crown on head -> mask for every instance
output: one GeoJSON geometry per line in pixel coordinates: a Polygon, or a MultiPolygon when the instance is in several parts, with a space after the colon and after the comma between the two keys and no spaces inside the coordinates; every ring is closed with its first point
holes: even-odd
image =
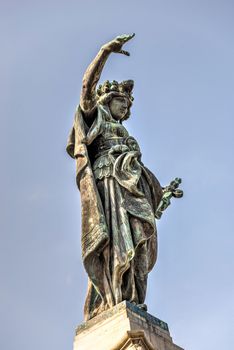
{"type": "Polygon", "coordinates": [[[99,98],[103,96],[104,95],[111,93],[118,93],[123,96],[124,95],[132,102],[134,99],[132,95],[133,85],[134,87],[134,82],[133,80],[129,80],[118,83],[118,82],[114,80],[111,82],[108,80],[101,85],[100,84],[97,90],[97,97],[99,98]]]}

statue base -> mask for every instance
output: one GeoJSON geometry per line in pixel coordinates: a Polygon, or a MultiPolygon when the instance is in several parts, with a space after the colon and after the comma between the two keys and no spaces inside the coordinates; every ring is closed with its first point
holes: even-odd
{"type": "Polygon", "coordinates": [[[164,322],[158,319],[127,301],[124,301],[119,304],[77,327],[73,350],[89,350],[93,349],[98,350],[131,350],[135,349],[140,350],[183,350],[182,348],[174,344],[169,332],[168,325],[164,322]]]}

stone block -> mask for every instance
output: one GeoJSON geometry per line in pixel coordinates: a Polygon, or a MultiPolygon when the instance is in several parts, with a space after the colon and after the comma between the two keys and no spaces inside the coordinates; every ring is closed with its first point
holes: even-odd
{"type": "Polygon", "coordinates": [[[83,323],[77,327],[74,342],[74,346],[73,350],[131,350],[135,349],[140,350],[183,350],[182,348],[174,344],[169,332],[168,325],[164,322],[137,307],[129,302],[125,301],[119,304],[88,321],[83,323]]]}

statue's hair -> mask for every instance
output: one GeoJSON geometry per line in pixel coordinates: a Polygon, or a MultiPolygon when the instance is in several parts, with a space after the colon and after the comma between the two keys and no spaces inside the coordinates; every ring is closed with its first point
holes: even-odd
{"type": "Polygon", "coordinates": [[[110,101],[115,97],[122,97],[127,98],[128,102],[128,111],[124,118],[123,117],[122,121],[128,119],[130,115],[130,109],[132,105],[134,99],[132,95],[133,85],[134,87],[134,82],[133,80],[129,80],[125,81],[119,83],[115,80],[111,82],[108,80],[98,87],[97,92],[97,102],[103,105],[109,105],[110,101]]]}

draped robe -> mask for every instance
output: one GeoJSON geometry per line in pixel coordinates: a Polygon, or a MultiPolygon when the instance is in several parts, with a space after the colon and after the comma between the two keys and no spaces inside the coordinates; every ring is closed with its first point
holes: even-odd
{"type": "Polygon", "coordinates": [[[157,256],[157,235],[155,221],[156,210],[162,196],[162,189],[157,179],[141,162],[141,156],[138,144],[133,138],[129,137],[125,128],[119,124],[111,117],[108,107],[99,105],[94,119],[91,125],[87,125],[80,107],[76,111],[74,124],[68,139],[67,151],[76,161],[76,182],[80,191],[82,208],[82,254],[83,262],[89,278],[87,296],[84,311],[86,320],[124,300],[137,304],[143,304],[145,299],[148,272],[154,267],[157,256]],[[107,123],[114,126],[122,132],[125,137],[118,137],[114,136],[106,141],[117,143],[109,148],[103,155],[98,153],[98,142],[107,138],[105,131],[107,123]],[[118,144],[119,140],[124,140],[124,144],[118,144]]]}

